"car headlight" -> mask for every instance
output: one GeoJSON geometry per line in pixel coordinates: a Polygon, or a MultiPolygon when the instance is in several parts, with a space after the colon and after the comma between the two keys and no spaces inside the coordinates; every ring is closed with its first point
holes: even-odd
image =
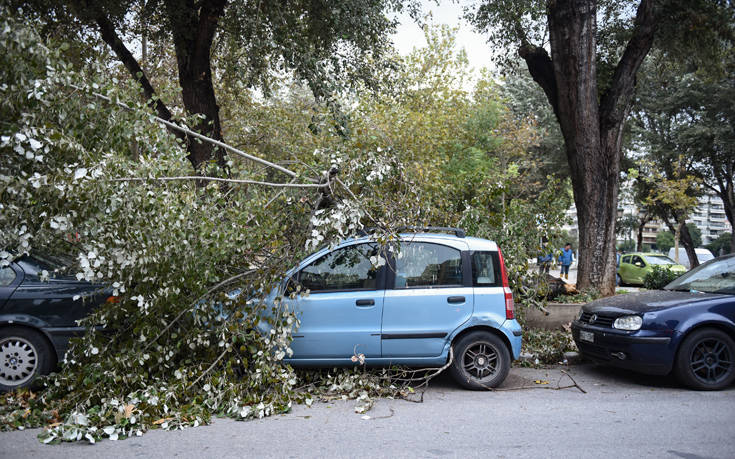
{"type": "Polygon", "coordinates": [[[643,321],[641,317],[636,315],[631,315],[627,316],[623,316],[619,317],[615,320],[613,324],[613,328],[624,330],[638,330],[641,328],[643,321]]]}
{"type": "Polygon", "coordinates": [[[576,320],[579,321],[580,321],[584,313],[583,309],[584,308],[580,307],[579,311],[576,317],[576,320]]]}

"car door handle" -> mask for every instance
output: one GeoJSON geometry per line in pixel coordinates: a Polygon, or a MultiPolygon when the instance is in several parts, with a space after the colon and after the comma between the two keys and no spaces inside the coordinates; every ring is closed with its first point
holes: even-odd
{"type": "Polygon", "coordinates": [[[360,299],[356,300],[356,306],[363,306],[361,307],[368,306],[373,306],[375,303],[376,302],[372,299],[360,299]]]}
{"type": "Polygon", "coordinates": [[[465,297],[463,296],[451,296],[447,298],[447,302],[450,303],[454,304],[457,303],[464,303],[465,301],[465,297]]]}

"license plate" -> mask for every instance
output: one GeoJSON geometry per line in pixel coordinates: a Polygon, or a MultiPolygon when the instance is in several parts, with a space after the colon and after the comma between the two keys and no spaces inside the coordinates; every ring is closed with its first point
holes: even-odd
{"type": "Polygon", "coordinates": [[[579,337],[581,341],[585,341],[587,342],[594,343],[594,333],[580,330],[580,334],[579,337]]]}

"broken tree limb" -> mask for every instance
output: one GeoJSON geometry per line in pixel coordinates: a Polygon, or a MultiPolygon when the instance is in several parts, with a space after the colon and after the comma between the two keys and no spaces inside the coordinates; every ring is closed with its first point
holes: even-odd
{"type": "Polygon", "coordinates": [[[137,181],[135,182],[154,181],[170,181],[189,180],[206,181],[223,182],[237,184],[249,184],[285,188],[324,188],[329,186],[329,184],[319,183],[300,184],[291,182],[289,183],[283,183],[267,182],[243,179],[233,179],[205,176],[176,176],[174,177],[151,177],[147,178],[129,177],[112,179],[112,181],[128,182],[137,181]]]}
{"type": "MultiPolygon", "coordinates": [[[[244,152],[225,143],[211,138],[167,120],[155,115],[150,115],[153,119],[169,128],[177,130],[206,142],[211,143],[228,151],[229,152],[279,171],[295,178],[299,177],[298,174],[277,164],[244,152]]],[[[72,84],[69,86],[80,91],[89,91],[90,94],[107,102],[112,103],[128,111],[135,111],[137,110],[119,101],[114,101],[109,97],[97,92],[72,84]]],[[[313,182],[319,182],[311,178],[304,178],[308,181],[313,182]]]]}

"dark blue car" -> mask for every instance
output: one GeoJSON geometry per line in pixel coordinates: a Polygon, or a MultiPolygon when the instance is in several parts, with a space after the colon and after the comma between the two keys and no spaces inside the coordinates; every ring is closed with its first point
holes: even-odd
{"type": "Polygon", "coordinates": [[[701,390],[717,390],[729,386],[735,378],[735,255],[729,255],[709,261],[690,271],[661,290],[613,296],[584,305],[572,326],[574,339],[581,353],[588,359],[644,373],[665,375],[673,372],[684,385],[701,390]]]}

